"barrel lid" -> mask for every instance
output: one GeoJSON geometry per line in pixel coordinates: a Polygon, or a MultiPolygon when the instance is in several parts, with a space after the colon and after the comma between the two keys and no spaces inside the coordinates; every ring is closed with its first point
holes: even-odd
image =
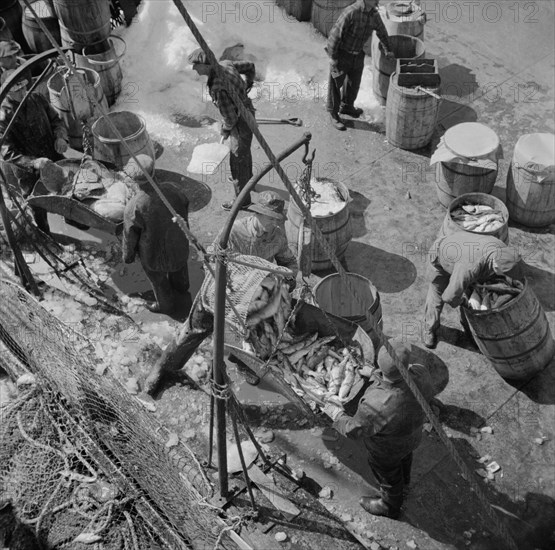
{"type": "Polygon", "coordinates": [[[471,158],[477,158],[489,155],[498,149],[500,144],[499,139],[496,133],[488,127],[482,124],[474,122],[469,122],[456,125],[446,131],[444,138],[445,146],[456,154],[462,157],[471,158]]]}
{"type": "Polygon", "coordinates": [[[398,1],[387,4],[386,9],[388,14],[399,17],[404,15],[408,15],[414,12],[414,4],[410,1],[398,1]]]}
{"type": "Polygon", "coordinates": [[[555,166],[555,134],[547,133],[535,133],[533,134],[527,134],[520,137],[515,146],[514,155],[514,163],[523,167],[535,166],[541,170],[546,168],[555,166]]]}

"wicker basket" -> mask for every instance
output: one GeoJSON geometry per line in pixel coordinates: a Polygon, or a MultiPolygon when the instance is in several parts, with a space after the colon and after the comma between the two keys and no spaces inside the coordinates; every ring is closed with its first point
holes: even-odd
{"type": "MultiPolygon", "coordinates": [[[[241,333],[247,320],[248,308],[261,282],[271,273],[281,281],[285,277],[290,277],[294,274],[289,269],[280,267],[259,257],[244,255],[230,256],[227,266],[227,287],[226,291],[227,297],[225,305],[225,315],[226,323],[241,333]],[[247,263],[251,266],[234,263],[233,258],[247,263]],[[237,318],[235,311],[240,315],[241,319],[237,318]],[[229,302],[233,304],[235,312],[232,308],[229,302]]],[[[203,307],[210,312],[214,312],[215,296],[215,280],[208,272],[199,291],[203,307]]]]}

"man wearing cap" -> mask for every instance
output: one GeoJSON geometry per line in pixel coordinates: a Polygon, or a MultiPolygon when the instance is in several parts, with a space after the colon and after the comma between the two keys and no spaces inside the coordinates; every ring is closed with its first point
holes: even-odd
{"type": "MultiPolygon", "coordinates": [[[[23,78],[10,87],[9,91],[0,108],[0,135],[3,139],[0,153],[2,160],[12,165],[1,169],[3,174],[10,172],[15,175],[24,196],[29,194],[37,180],[41,168],[50,161],[56,161],[61,160],[68,146],[68,139],[67,130],[63,122],[54,109],[43,96],[37,93],[30,94],[22,105],[22,101],[26,94],[27,80],[23,78]],[[21,106],[17,118],[13,118],[16,110],[21,106]],[[7,133],[8,125],[13,121],[7,133]]],[[[35,219],[40,229],[49,232],[46,214],[45,210],[39,210],[40,214],[35,210],[35,219]]],[[[9,78],[14,70],[5,70],[0,77],[2,85],[9,78]]]]}
{"type": "Polygon", "coordinates": [[[329,34],[326,50],[330,60],[330,74],[328,86],[327,109],[330,114],[332,125],[339,130],[346,130],[345,126],[339,114],[345,114],[354,118],[358,118],[363,114],[363,110],[354,106],[359,90],[363,72],[365,55],[363,47],[375,31],[380,40],[386,57],[393,59],[394,55],[391,51],[388,34],[377,9],[380,0],[357,0],[342,12],[329,34]]]}
{"type": "MultiPolygon", "coordinates": [[[[372,375],[371,383],[358,405],[357,411],[353,417],[346,414],[341,407],[330,403],[326,404],[323,410],[333,421],[334,428],[343,435],[352,439],[362,439],[368,453],[368,463],[380,487],[380,494],[379,498],[363,497],[359,500],[362,508],[373,515],[389,517],[395,519],[399,516],[403,500],[403,490],[409,486],[413,452],[420,444],[425,415],[414,395],[402,377],[386,349],[382,348],[378,355],[379,370],[372,375]]],[[[399,339],[392,339],[390,343],[397,357],[406,368],[427,402],[433,397],[434,391],[430,374],[424,366],[410,363],[410,349],[399,339]]]]}
{"type": "MultiPolygon", "coordinates": [[[[455,308],[461,305],[466,299],[466,293],[474,283],[484,283],[495,275],[509,272],[517,265],[521,258],[517,250],[508,246],[500,240],[490,235],[481,235],[462,231],[437,239],[430,250],[430,261],[431,281],[429,285],[425,306],[423,344],[429,348],[435,348],[437,344],[437,333],[440,326],[440,316],[445,302],[455,308]]],[[[467,327],[461,315],[463,326],[467,333],[467,327]]]]}
{"type": "Polygon", "coordinates": [[[0,72],[3,72],[5,70],[11,70],[16,69],[18,65],[18,61],[17,57],[21,52],[21,47],[16,41],[12,40],[2,40],[0,43],[0,72]]]}
{"type": "MultiPolygon", "coordinates": [[[[134,160],[130,159],[123,171],[137,183],[138,191],[125,206],[122,252],[124,263],[133,263],[137,254],[154,291],[156,302],[146,307],[151,311],[158,313],[169,313],[173,311],[180,294],[187,293],[189,286],[188,265],[189,243],[187,238],[176,223],[172,222],[172,214],[162,201],[144,173],[134,160]]],[[[182,188],[174,182],[159,182],[158,186],[175,211],[187,222],[189,201],[182,188]]],[[[137,155],[140,165],[152,176],[154,172],[154,161],[148,155],[137,155]]]]}
{"type": "MultiPolygon", "coordinates": [[[[256,201],[248,209],[254,214],[235,221],[230,234],[228,244],[229,249],[240,254],[257,256],[269,261],[288,268],[296,274],[299,270],[296,258],[289,246],[283,225],[285,220],[284,211],[285,202],[276,192],[266,191],[259,194],[256,201]]],[[[294,281],[290,281],[290,286],[294,285],[294,281]]]]}
{"type": "MultiPolygon", "coordinates": [[[[224,139],[229,139],[231,179],[237,196],[246,184],[252,177],[252,162],[251,147],[253,134],[247,123],[240,114],[235,104],[224,85],[224,80],[210,65],[205,53],[200,48],[189,55],[188,59],[194,69],[199,75],[208,77],[207,86],[213,102],[217,107],[222,117],[221,134],[224,139]]],[[[233,89],[243,105],[254,115],[255,110],[251,100],[247,95],[254,83],[255,67],[253,63],[246,61],[239,61],[221,60],[219,64],[220,70],[225,76],[225,81],[233,89]],[[242,78],[241,74],[246,75],[246,81],[242,78]]],[[[222,204],[222,208],[229,211],[234,201],[227,201],[222,204]]],[[[250,205],[251,200],[250,194],[245,198],[244,209],[250,205]]]]}

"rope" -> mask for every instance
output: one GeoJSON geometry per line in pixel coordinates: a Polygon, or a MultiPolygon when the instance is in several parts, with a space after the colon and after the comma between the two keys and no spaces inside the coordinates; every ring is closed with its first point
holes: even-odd
{"type": "Polygon", "coordinates": [[[221,385],[212,380],[210,383],[210,391],[213,396],[217,399],[227,401],[230,397],[231,392],[230,387],[228,383],[221,385]]]}

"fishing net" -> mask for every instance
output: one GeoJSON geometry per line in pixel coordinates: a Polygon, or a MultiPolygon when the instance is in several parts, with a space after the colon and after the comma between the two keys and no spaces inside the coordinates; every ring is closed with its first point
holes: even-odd
{"type": "Polygon", "coordinates": [[[235,548],[223,530],[228,526],[205,502],[212,494],[212,488],[201,466],[190,449],[181,443],[168,448],[168,434],[138,400],[132,396],[110,375],[96,373],[91,343],[52,316],[31,296],[15,284],[2,279],[0,286],[0,366],[15,378],[26,372],[33,375],[36,383],[22,388],[19,397],[2,410],[0,465],[0,508],[11,509],[15,534],[11,534],[10,548],[33,549],[26,537],[32,536],[43,548],[64,549],[125,550],[176,549],[235,548]]]}

